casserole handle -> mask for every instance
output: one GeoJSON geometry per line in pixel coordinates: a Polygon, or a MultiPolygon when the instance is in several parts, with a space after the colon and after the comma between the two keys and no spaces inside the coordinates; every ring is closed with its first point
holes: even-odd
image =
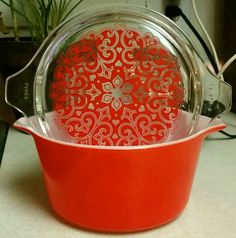
{"type": "Polygon", "coordinates": [[[8,77],[6,82],[5,91],[5,98],[6,102],[27,117],[34,115],[33,100],[33,86],[34,82],[33,78],[35,74],[36,66],[35,66],[31,64],[27,66],[20,71],[8,77]]]}
{"type": "MultiPolygon", "coordinates": [[[[13,107],[27,117],[34,115],[34,79],[37,68],[42,55],[47,48],[51,41],[56,35],[52,32],[44,41],[41,45],[38,50],[29,62],[23,69],[8,77],[6,81],[5,92],[5,99],[8,104],[13,107]]],[[[60,28],[60,26],[57,27],[60,28]]]]}

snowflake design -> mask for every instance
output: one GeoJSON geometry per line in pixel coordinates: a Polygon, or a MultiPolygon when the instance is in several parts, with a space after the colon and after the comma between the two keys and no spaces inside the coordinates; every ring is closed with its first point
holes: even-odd
{"type": "Polygon", "coordinates": [[[103,89],[105,93],[104,94],[102,98],[102,102],[107,103],[107,104],[111,103],[112,107],[115,111],[117,111],[122,107],[122,103],[126,105],[132,103],[132,98],[130,94],[131,90],[132,92],[132,87],[133,87],[129,82],[123,83],[123,79],[118,75],[113,79],[112,83],[108,82],[102,84],[103,89]]]}

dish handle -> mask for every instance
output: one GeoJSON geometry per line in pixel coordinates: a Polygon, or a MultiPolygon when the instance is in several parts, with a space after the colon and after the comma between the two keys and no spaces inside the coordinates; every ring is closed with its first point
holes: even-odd
{"type": "Polygon", "coordinates": [[[20,112],[23,116],[28,117],[34,115],[33,97],[33,93],[34,77],[36,69],[36,66],[32,65],[29,65],[24,68],[18,72],[8,77],[6,81],[5,90],[5,99],[8,104],[13,107],[20,112]]]}

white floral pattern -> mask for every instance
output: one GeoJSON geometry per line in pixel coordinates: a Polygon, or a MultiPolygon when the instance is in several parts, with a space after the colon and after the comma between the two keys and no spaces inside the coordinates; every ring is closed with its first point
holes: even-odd
{"type": "Polygon", "coordinates": [[[140,145],[164,142],[168,136],[178,123],[181,113],[180,107],[184,99],[184,93],[178,59],[162,45],[158,38],[149,33],[142,33],[136,29],[121,25],[116,25],[104,28],[97,32],[89,32],[59,56],[54,72],[54,78],[50,88],[50,96],[56,116],[56,122],[59,128],[63,128],[76,142],[81,144],[104,145],[140,145]]]}

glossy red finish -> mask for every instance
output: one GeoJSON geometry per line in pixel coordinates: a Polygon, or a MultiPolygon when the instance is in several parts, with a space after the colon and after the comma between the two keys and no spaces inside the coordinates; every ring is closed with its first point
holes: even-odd
{"type": "MultiPolygon", "coordinates": [[[[168,222],[174,219],[180,215],[188,201],[195,172],[202,142],[205,136],[210,133],[223,128],[223,124],[221,124],[189,138],[164,145],[159,145],[151,147],[141,147],[137,149],[107,149],[89,148],[53,141],[29,131],[33,136],[35,140],[43,170],[50,201],[52,206],[56,212],[67,221],[76,225],[89,229],[110,232],[130,232],[147,229],[159,226],[168,222]]],[[[18,126],[18,128],[25,130],[27,129],[18,126]]]]}

